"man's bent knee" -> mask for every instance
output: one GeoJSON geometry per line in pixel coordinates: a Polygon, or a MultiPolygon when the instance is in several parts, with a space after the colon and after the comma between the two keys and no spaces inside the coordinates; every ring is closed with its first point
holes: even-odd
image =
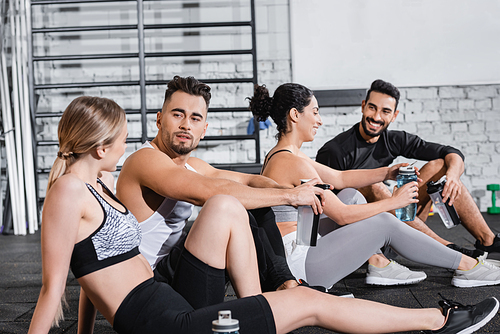
{"type": "Polygon", "coordinates": [[[428,162],[420,169],[421,177],[425,182],[430,181],[428,180],[436,181],[444,175],[446,174],[447,167],[446,167],[444,159],[436,159],[428,162]]]}
{"type": "Polygon", "coordinates": [[[239,201],[239,200],[234,197],[230,195],[224,195],[219,194],[212,197],[207,200],[204,206],[208,208],[218,210],[222,213],[231,215],[238,214],[242,214],[247,215],[246,209],[243,206],[239,201]]]}
{"type": "Polygon", "coordinates": [[[364,187],[358,189],[358,190],[366,199],[368,203],[374,202],[391,197],[392,195],[388,187],[382,182],[380,182],[364,187]]]}

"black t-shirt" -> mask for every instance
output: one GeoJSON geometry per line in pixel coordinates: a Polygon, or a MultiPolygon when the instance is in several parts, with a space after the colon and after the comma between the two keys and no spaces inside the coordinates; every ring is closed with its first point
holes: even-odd
{"type": "Polygon", "coordinates": [[[444,157],[451,152],[460,155],[463,160],[464,158],[463,154],[457,149],[452,147],[425,141],[416,135],[410,134],[404,131],[386,130],[382,132],[377,142],[373,143],[367,143],[362,137],[359,131],[359,122],[350,129],[338,135],[326,143],[318,152],[316,161],[335,169],[339,170],[360,169],[371,169],[388,166],[399,156],[418,160],[429,161],[444,157]]]}

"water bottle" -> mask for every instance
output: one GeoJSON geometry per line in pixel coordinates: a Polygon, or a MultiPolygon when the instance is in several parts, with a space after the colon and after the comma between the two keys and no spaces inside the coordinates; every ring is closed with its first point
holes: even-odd
{"type": "Polygon", "coordinates": [[[297,231],[297,244],[300,245],[316,246],[317,238],[317,234],[313,234],[313,226],[316,221],[319,226],[319,216],[315,215],[311,207],[312,206],[298,206],[297,231]]]}
{"type": "Polygon", "coordinates": [[[442,197],[442,193],[444,186],[446,182],[446,174],[442,178],[435,182],[431,181],[427,183],[427,191],[433,203],[435,208],[442,220],[445,226],[449,229],[456,226],[460,224],[460,220],[456,210],[452,204],[452,206],[448,205],[449,201],[449,197],[446,203],[443,202],[442,197]]]}
{"type": "MultiPolygon", "coordinates": [[[[417,181],[417,176],[415,170],[413,166],[409,166],[405,167],[399,167],[399,174],[397,177],[397,187],[400,188],[405,184],[413,181],[417,181]]],[[[417,203],[411,203],[405,207],[396,209],[396,217],[402,221],[412,221],[415,219],[417,208],[417,203]]]]}
{"type": "Polygon", "coordinates": [[[230,310],[223,310],[218,312],[218,319],[213,321],[212,322],[212,333],[225,334],[239,334],[239,321],[236,319],[232,319],[230,310]]]}
{"type": "MultiPolygon", "coordinates": [[[[317,236],[318,232],[320,215],[315,215],[311,206],[298,206],[297,229],[297,236],[296,241],[298,245],[316,246],[317,242],[317,236]]],[[[325,190],[330,188],[330,184],[317,184],[314,186],[321,188],[325,190]]],[[[301,180],[301,183],[307,182],[309,180],[301,180]]]]}

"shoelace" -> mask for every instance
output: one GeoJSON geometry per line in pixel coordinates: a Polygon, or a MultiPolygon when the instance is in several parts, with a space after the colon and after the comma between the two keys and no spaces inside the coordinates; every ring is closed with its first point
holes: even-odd
{"type": "Polygon", "coordinates": [[[488,262],[483,259],[479,259],[479,263],[477,264],[481,264],[483,265],[489,269],[495,270],[499,268],[497,267],[492,264],[488,262]]]}
{"type": "Polygon", "coordinates": [[[405,266],[400,264],[393,260],[390,261],[390,262],[397,266],[401,268],[403,268],[407,270],[409,270],[409,268],[405,266]]]}

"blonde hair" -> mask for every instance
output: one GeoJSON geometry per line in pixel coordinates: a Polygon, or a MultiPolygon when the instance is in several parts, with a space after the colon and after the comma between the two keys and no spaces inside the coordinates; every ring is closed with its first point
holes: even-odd
{"type": "MultiPolygon", "coordinates": [[[[67,107],[62,116],[58,126],[59,151],[50,172],[47,190],[47,192],[60,176],[64,175],[68,167],[76,161],[81,155],[89,152],[89,151],[102,145],[108,145],[114,142],[119,135],[126,120],[125,112],[117,103],[109,99],[105,98],[85,96],[81,96],[73,100],[67,107]]],[[[66,295],[66,289],[63,294],[55,316],[51,326],[59,326],[59,322],[64,320],[63,308],[67,308],[66,295]]]]}
{"type": "Polygon", "coordinates": [[[77,160],[80,155],[87,153],[98,146],[111,144],[118,136],[126,119],[124,110],[115,102],[106,98],[82,96],[73,100],[68,106],[64,112],[59,123],[58,129],[59,151],[50,172],[48,181],[47,192],[59,177],[63,175],[68,167],[77,160]]]}

